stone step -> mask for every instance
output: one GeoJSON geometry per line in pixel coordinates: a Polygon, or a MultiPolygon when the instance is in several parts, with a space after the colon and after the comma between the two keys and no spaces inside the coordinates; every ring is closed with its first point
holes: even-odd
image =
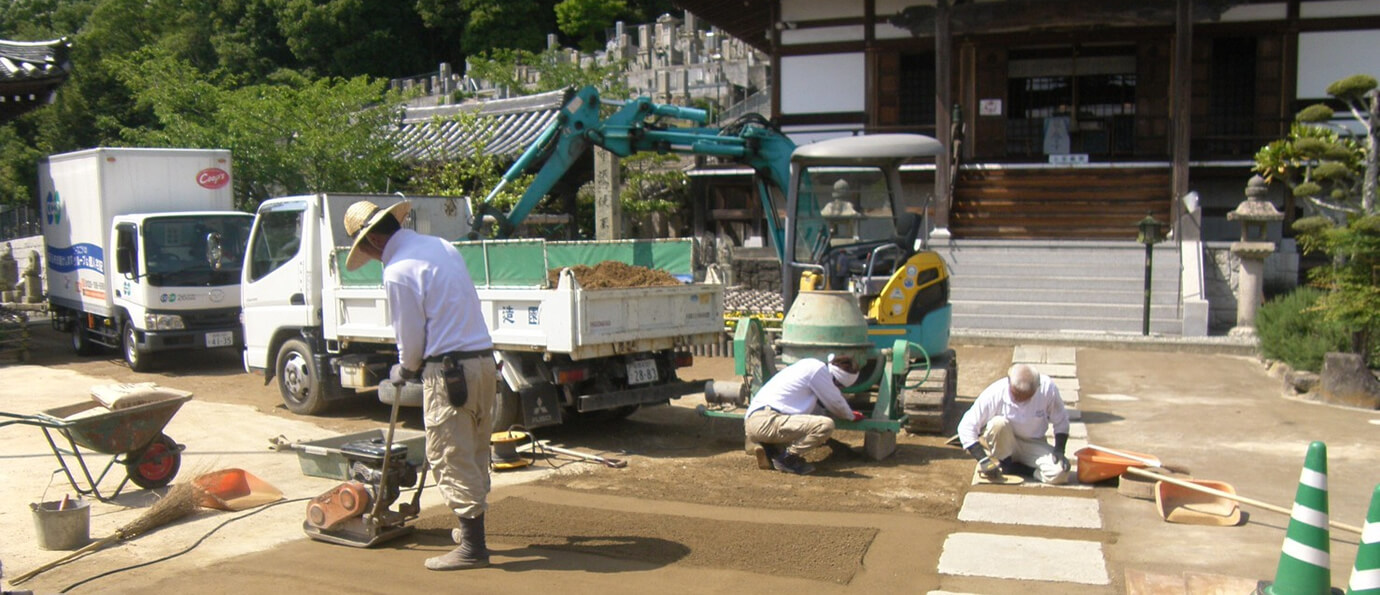
{"type": "MultiPolygon", "coordinates": [[[[1121,319],[1141,321],[1144,315],[1143,303],[1129,304],[1081,303],[1068,301],[1046,303],[1022,301],[965,300],[953,302],[954,317],[974,315],[993,316],[1034,316],[1070,319],[1121,319]]],[[[1158,305],[1152,303],[1150,313],[1152,320],[1178,317],[1177,305],[1158,305]]]]}
{"type": "MultiPolygon", "coordinates": [[[[1111,279],[1142,284],[1144,279],[1144,269],[1142,264],[1127,266],[1071,264],[1058,261],[1043,261],[1041,262],[1011,262],[971,265],[949,265],[948,269],[954,279],[961,279],[965,277],[992,277],[1012,279],[1054,277],[1074,284],[1080,280],[1111,279]]],[[[1178,262],[1171,263],[1157,263],[1152,272],[1152,281],[1158,282],[1177,281],[1179,277],[1178,262]]]]}
{"type": "MultiPolygon", "coordinates": [[[[977,288],[966,285],[961,287],[957,286],[951,288],[950,299],[953,303],[973,301],[1004,301],[1003,298],[1010,298],[1014,301],[1054,303],[1074,302],[1100,304],[1128,304],[1143,305],[1144,295],[1143,288],[1111,290],[1089,290],[1078,288],[1043,289],[1024,287],[1018,292],[1010,291],[1008,282],[1006,287],[977,288]]],[[[1151,295],[1152,305],[1172,305],[1177,306],[1178,300],[1177,292],[1168,288],[1158,291],[1152,288],[1151,295]]]]}
{"type": "MultiPolygon", "coordinates": [[[[1075,333],[1141,334],[1143,322],[1138,315],[1134,319],[1117,317],[1062,317],[1015,313],[996,314],[979,312],[961,313],[956,306],[951,327],[958,329],[1020,331],[1051,331],[1075,333]]],[[[1150,331],[1157,334],[1178,335],[1182,333],[1182,321],[1164,316],[1155,316],[1152,311],[1150,331]]]]}

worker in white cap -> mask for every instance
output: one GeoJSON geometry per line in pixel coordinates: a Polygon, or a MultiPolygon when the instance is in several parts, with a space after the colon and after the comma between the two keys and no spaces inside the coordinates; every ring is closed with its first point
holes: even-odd
{"type": "Polygon", "coordinates": [[[745,432],[749,441],[755,443],[754,452],[761,468],[772,467],[779,471],[796,474],[807,474],[815,470],[801,455],[827,442],[835,429],[834,419],[859,421],[864,418],[860,412],[852,410],[842,393],[842,389],[856,383],[859,370],[851,356],[830,354],[825,361],[812,358],[802,359],[775,374],[752,398],[745,419],[745,432]]]}

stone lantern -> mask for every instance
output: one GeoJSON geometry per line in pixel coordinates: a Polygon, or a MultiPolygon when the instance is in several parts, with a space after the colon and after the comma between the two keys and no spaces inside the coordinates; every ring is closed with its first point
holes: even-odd
{"type": "Polygon", "coordinates": [[[1272,203],[1264,198],[1267,192],[1267,184],[1261,176],[1255,175],[1247,183],[1245,193],[1247,198],[1226,216],[1229,221],[1238,221],[1241,226],[1241,239],[1230,246],[1231,252],[1239,258],[1239,284],[1236,326],[1229,331],[1230,336],[1255,337],[1254,319],[1263,300],[1263,277],[1264,261],[1277,247],[1269,240],[1266,232],[1269,222],[1283,220],[1283,215],[1272,203]]]}

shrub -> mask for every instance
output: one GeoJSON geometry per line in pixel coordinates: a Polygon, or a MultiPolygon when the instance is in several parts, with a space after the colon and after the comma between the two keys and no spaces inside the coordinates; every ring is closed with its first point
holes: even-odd
{"type": "Polygon", "coordinates": [[[1329,352],[1343,352],[1352,350],[1350,336],[1339,324],[1325,320],[1322,312],[1314,308],[1316,303],[1325,293],[1320,290],[1308,287],[1301,287],[1293,292],[1266,302],[1259,310],[1256,321],[1256,328],[1262,351],[1266,357],[1282,361],[1297,370],[1320,372],[1325,354],[1329,352]]]}

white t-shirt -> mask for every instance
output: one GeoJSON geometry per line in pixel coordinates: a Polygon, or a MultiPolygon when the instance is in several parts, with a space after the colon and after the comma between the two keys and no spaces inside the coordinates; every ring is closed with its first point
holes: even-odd
{"type": "Polygon", "coordinates": [[[958,430],[959,437],[965,449],[978,442],[981,433],[989,421],[999,416],[1007,418],[1014,433],[1017,437],[1029,440],[1042,440],[1051,423],[1056,434],[1069,432],[1069,421],[1067,412],[1057,387],[1049,377],[1041,374],[1039,387],[1031,398],[1023,403],[1017,404],[1011,399],[1009,379],[1003,378],[989,385],[977,398],[961,419],[958,430]]]}
{"type": "Polygon", "coordinates": [[[398,343],[400,362],[409,370],[421,370],[424,358],[454,351],[473,351],[492,348],[493,344],[481,311],[477,291],[463,259],[454,246],[439,237],[424,235],[408,229],[400,229],[391,237],[382,254],[384,286],[398,343]]]}
{"type": "Polygon", "coordinates": [[[820,404],[836,418],[852,420],[852,411],[839,388],[835,385],[833,376],[825,362],[807,357],[778,372],[753,396],[747,415],[766,407],[787,415],[812,414],[820,404]]]}

